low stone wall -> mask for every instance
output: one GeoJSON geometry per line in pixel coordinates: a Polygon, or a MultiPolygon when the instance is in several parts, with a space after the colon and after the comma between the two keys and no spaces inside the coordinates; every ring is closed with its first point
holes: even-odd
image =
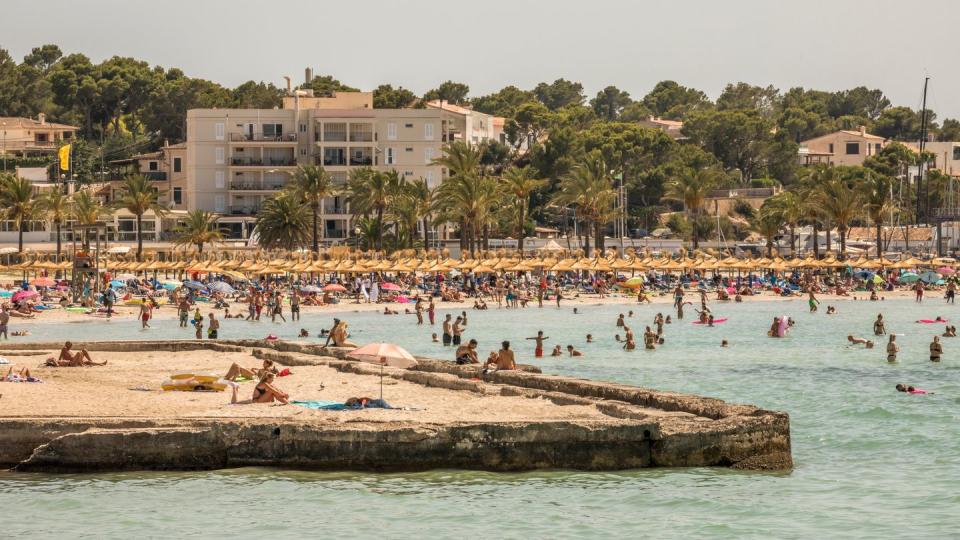
{"type": "MultiPolygon", "coordinates": [[[[410,470],[458,468],[506,471],[551,468],[610,470],[643,467],[721,466],[749,469],[789,469],[792,465],[788,414],[697,396],[559,376],[542,375],[536,367],[482,375],[476,366],[460,366],[448,361],[421,358],[416,369],[383,368],[384,376],[451,390],[549,400],[557,405],[593,405],[611,421],[583,422],[426,423],[411,421],[381,423],[327,420],[257,419],[151,419],[121,418],[5,419],[0,416],[0,465],[26,471],[130,470],[137,469],[201,469],[256,465],[319,469],[410,470]]],[[[298,343],[255,340],[216,341],[175,341],[75,342],[75,346],[94,351],[182,351],[186,350],[243,351],[287,365],[325,365],[347,373],[379,375],[381,367],[347,359],[345,350],[298,343]]],[[[0,344],[0,350],[49,350],[59,348],[59,343],[0,344]]]]}

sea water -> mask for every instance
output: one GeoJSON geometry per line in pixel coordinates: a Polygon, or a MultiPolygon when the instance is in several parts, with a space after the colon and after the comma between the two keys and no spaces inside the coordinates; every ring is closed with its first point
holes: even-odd
{"type": "MultiPolygon", "coordinates": [[[[0,507],[5,517],[1,537],[283,537],[443,537],[568,538],[605,535],[609,537],[716,538],[959,537],[960,525],[960,339],[943,338],[943,363],[928,361],[928,344],[944,325],[914,322],[939,316],[960,321],[960,309],[929,298],[921,305],[905,300],[835,302],[838,314],[808,313],[805,300],[712,304],[715,314],[730,320],[713,328],[690,324],[696,313],[688,306],[686,319],[665,326],[666,343],[655,351],[624,351],[614,339],[617,314],[635,311],[626,321],[639,338],[658,312],[673,313],[668,305],[580,306],[576,315],[569,306],[469,312],[464,339],[478,338],[481,359],[509,339],[519,361],[538,365],[546,372],[699,394],[789,412],[795,468],[787,472],[747,472],[722,469],[664,469],[605,472],[550,471],[513,474],[460,471],[436,471],[412,474],[322,473],[266,469],[245,469],[184,473],[131,473],[74,475],[0,474],[0,507]],[[873,350],[847,346],[848,333],[871,338],[872,322],[881,311],[902,349],[897,364],[887,364],[882,337],[873,350]],[[573,344],[585,356],[533,359],[534,342],[525,340],[541,328],[549,338],[546,346],[573,344]],[[797,323],[785,339],[765,336],[774,316],[791,315],[797,323]],[[894,391],[897,383],[911,384],[935,393],[911,396],[894,391]],[[584,342],[590,332],[596,343],[584,342]]],[[[342,313],[356,342],[391,341],[418,355],[452,359],[454,352],[430,341],[447,311],[438,310],[437,326],[417,326],[414,315],[385,316],[379,313],[342,313]]],[[[140,330],[136,320],[32,325],[29,340],[96,339],[189,339],[194,330],[178,328],[175,320],[154,321],[154,329],[140,330]]],[[[278,336],[293,340],[302,326],[314,334],[331,323],[333,314],[306,314],[300,323],[224,321],[223,338],[278,336]]]]}

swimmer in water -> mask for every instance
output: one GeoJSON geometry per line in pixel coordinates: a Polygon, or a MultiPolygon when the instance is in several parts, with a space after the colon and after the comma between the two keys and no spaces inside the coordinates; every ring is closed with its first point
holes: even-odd
{"type": "Polygon", "coordinates": [[[570,357],[579,357],[583,356],[581,352],[576,350],[573,346],[574,345],[568,345],[567,348],[570,357]]]}
{"type": "Polygon", "coordinates": [[[625,325],[624,316],[621,312],[618,317],[616,324],[617,327],[624,327],[625,325]]]}
{"type": "Polygon", "coordinates": [[[628,327],[624,327],[625,331],[624,350],[634,350],[636,346],[633,331],[628,327]]]}
{"type": "Polygon", "coordinates": [[[721,347],[725,348],[728,347],[729,344],[727,340],[725,339],[723,339],[721,343],[721,347]]]}
{"type": "Polygon", "coordinates": [[[556,345],[552,351],[551,356],[554,357],[558,357],[562,355],[562,350],[560,345],[556,345]]]}
{"type": "Polygon", "coordinates": [[[592,334],[587,334],[586,337],[586,343],[593,343],[593,339],[592,334]]]}

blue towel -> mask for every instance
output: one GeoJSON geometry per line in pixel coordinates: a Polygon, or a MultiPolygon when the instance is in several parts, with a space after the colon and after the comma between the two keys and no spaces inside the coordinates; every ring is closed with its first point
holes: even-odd
{"type": "Polygon", "coordinates": [[[340,402],[333,401],[313,400],[308,401],[292,401],[293,404],[310,409],[321,410],[348,410],[347,406],[340,402]]]}

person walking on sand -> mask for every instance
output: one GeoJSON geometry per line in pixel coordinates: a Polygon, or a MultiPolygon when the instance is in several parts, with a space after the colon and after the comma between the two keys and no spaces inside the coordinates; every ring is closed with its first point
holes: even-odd
{"type": "Polygon", "coordinates": [[[885,335],[886,333],[885,325],[882,314],[878,314],[876,321],[874,322],[873,329],[875,335],[885,335]]]}
{"type": "Polygon", "coordinates": [[[930,362],[940,362],[943,351],[942,346],[940,340],[938,336],[934,336],[932,341],[929,347],[930,349],[930,362]]]}
{"type": "Polygon", "coordinates": [[[887,353],[887,359],[888,363],[893,363],[897,361],[897,354],[900,350],[899,345],[895,342],[896,334],[890,334],[888,344],[886,349],[887,353]]]}
{"type": "Polygon", "coordinates": [[[540,330],[535,337],[529,337],[525,339],[530,340],[536,340],[535,357],[540,358],[543,356],[543,346],[545,340],[549,339],[549,337],[544,336],[544,331],[540,330]]]}
{"type": "Polygon", "coordinates": [[[10,318],[10,314],[4,309],[0,308],[0,334],[2,334],[5,340],[9,340],[8,333],[8,326],[10,318]]]}
{"type": "Polygon", "coordinates": [[[813,313],[817,312],[820,301],[816,298],[813,288],[812,287],[808,289],[808,298],[809,312],[813,313]]]}

